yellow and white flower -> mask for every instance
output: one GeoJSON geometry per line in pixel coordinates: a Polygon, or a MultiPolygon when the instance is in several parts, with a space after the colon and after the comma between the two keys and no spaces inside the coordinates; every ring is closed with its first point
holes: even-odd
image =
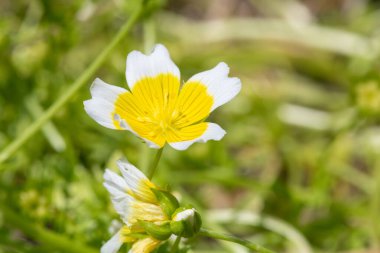
{"type": "Polygon", "coordinates": [[[205,142],[209,140],[220,140],[225,135],[225,131],[215,123],[205,122],[205,120],[213,110],[229,101],[238,94],[241,88],[240,79],[228,77],[229,67],[223,62],[209,70],[196,74],[181,86],[180,72],[177,66],[173,63],[167,50],[163,45],[157,44],[150,55],[145,55],[137,51],[132,52],[127,56],[126,78],[130,90],[108,84],[97,78],[93,83],[91,89],[92,98],[84,102],[85,111],[96,121],[103,126],[114,129],[130,131],[144,140],[152,148],[162,148],[166,143],[178,150],[186,149],[195,142],[205,142]]]}
{"type": "Polygon", "coordinates": [[[107,169],[103,176],[105,180],[104,185],[111,195],[112,202],[117,212],[123,220],[124,225],[101,249],[101,253],[116,253],[123,243],[133,243],[132,247],[129,253],[148,253],[154,250],[160,244],[160,240],[149,235],[140,224],[141,220],[155,224],[161,224],[171,218],[166,215],[164,211],[160,206],[156,197],[152,189],[158,189],[151,181],[149,181],[143,173],[134,166],[126,161],[118,161],[119,168],[123,177],[107,169]]]}

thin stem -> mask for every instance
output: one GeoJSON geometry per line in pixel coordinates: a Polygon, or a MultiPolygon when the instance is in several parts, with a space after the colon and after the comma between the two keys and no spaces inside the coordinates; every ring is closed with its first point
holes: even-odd
{"type": "Polygon", "coordinates": [[[81,87],[88,83],[89,79],[93,76],[97,69],[101,66],[108,56],[112,51],[122,40],[126,36],[133,26],[138,20],[143,11],[143,7],[141,4],[135,11],[129,19],[121,28],[110,43],[99,55],[92,63],[83,73],[67,90],[62,96],[58,98],[54,104],[37,120],[24,130],[21,135],[6,147],[0,154],[0,164],[7,160],[12,155],[27,141],[39,130],[42,128],[45,123],[57,113],[59,109],[67,103],[75,94],[81,87]]]}
{"type": "Polygon", "coordinates": [[[164,147],[160,148],[157,152],[153,162],[152,163],[147,172],[147,175],[149,179],[152,179],[156,170],[158,164],[162,155],[162,154],[164,147]]]}
{"type": "MultiPolygon", "coordinates": [[[[60,152],[66,149],[66,144],[64,139],[54,124],[50,121],[49,121],[45,123],[46,124],[42,127],[42,131],[50,145],[56,150],[54,151],[60,152]]],[[[37,120],[44,112],[42,107],[39,103],[36,97],[37,96],[32,95],[25,100],[25,104],[26,108],[32,116],[33,118],[37,120]]]]}
{"type": "Polygon", "coordinates": [[[170,252],[171,253],[176,253],[178,250],[179,245],[181,238],[181,236],[177,236],[177,237],[174,243],[170,252]]]}
{"type": "MultiPolygon", "coordinates": [[[[152,50],[156,40],[156,33],[155,24],[152,16],[151,16],[144,18],[143,25],[143,38],[144,50],[145,54],[150,54],[152,50]]],[[[145,143],[141,143],[140,145],[140,149],[139,168],[143,171],[147,171],[149,167],[149,159],[146,159],[146,157],[151,157],[152,153],[152,151],[145,143]]]]}
{"type": "Polygon", "coordinates": [[[209,237],[216,239],[228,241],[239,244],[255,252],[260,253],[274,253],[274,252],[261,246],[243,239],[240,239],[233,236],[208,230],[206,229],[201,229],[201,230],[198,235],[209,237]]]}
{"type": "Polygon", "coordinates": [[[144,21],[143,26],[144,47],[144,49],[145,53],[149,54],[151,51],[155,43],[156,39],[155,25],[153,17],[149,17],[144,21]]]}
{"type": "Polygon", "coordinates": [[[27,219],[18,215],[12,210],[5,206],[1,205],[1,211],[3,218],[4,224],[20,229],[24,234],[32,238],[43,246],[55,250],[71,253],[96,253],[99,251],[75,241],[62,235],[46,229],[31,222],[27,219]]]}

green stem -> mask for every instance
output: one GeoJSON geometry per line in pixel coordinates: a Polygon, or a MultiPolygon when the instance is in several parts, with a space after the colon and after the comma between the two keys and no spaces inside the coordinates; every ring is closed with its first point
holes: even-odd
{"type": "Polygon", "coordinates": [[[157,152],[153,162],[152,163],[147,172],[147,175],[149,179],[152,179],[156,170],[158,164],[162,155],[162,154],[164,147],[160,148],[157,152]]]}
{"type": "MultiPolygon", "coordinates": [[[[45,123],[46,124],[42,127],[42,131],[50,145],[56,150],[54,151],[60,152],[66,149],[66,144],[64,139],[54,124],[50,121],[49,121],[45,123]]],[[[33,118],[37,120],[44,112],[42,107],[39,103],[36,97],[37,96],[32,95],[23,101],[25,101],[25,103],[26,109],[29,111],[33,118]]]]}
{"type": "Polygon", "coordinates": [[[201,230],[198,235],[209,237],[216,239],[223,240],[239,244],[255,252],[262,253],[274,253],[274,252],[261,246],[243,239],[240,239],[233,236],[208,230],[206,229],[201,229],[201,230]]]}
{"type": "Polygon", "coordinates": [[[3,216],[3,220],[6,225],[16,228],[20,229],[24,234],[32,238],[43,246],[55,250],[71,253],[97,253],[98,250],[91,248],[87,246],[74,241],[71,239],[49,230],[30,222],[29,220],[16,214],[12,209],[11,211],[8,207],[1,205],[1,212],[3,216]]]}
{"type": "Polygon", "coordinates": [[[122,27],[110,43],[99,55],[92,63],[83,73],[67,90],[64,94],[60,97],[56,101],[40,118],[30,125],[27,129],[23,131],[21,135],[7,146],[0,154],[0,164],[7,160],[12,155],[27,141],[39,130],[43,127],[43,125],[59,111],[59,109],[67,103],[71,97],[73,97],[78,90],[83,86],[89,82],[90,78],[94,75],[96,71],[103,63],[111,52],[122,40],[126,36],[133,26],[138,20],[143,11],[143,7],[141,4],[135,11],[129,19],[122,27]]]}
{"type": "Polygon", "coordinates": [[[155,24],[153,18],[154,17],[149,17],[144,21],[143,26],[144,47],[144,52],[147,54],[149,54],[153,48],[154,45],[156,40],[155,24]]]}
{"type": "MultiPolygon", "coordinates": [[[[151,16],[144,18],[143,27],[143,38],[144,50],[145,54],[150,54],[152,50],[156,40],[156,34],[154,21],[152,16],[151,16]]],[[[145,143],[141,143],[140,146],[140,150],[139,167],[142,171],[146,172],[148,170],[150,163],[149,165],[150,160],[145,158],[152,156],[152,149],[148,147],[145,143]]]]}
{"type": "Polygon", "coordinates": [[[181,236],[177,236],[177,237],[174,243],[170,252],[171,253],[176,253],[178,250],[179,245],[181,238],[181,236]]]}

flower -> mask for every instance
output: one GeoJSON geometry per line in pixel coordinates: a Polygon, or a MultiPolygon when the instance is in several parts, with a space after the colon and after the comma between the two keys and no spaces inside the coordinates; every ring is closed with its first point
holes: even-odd
{"type": "Polygon", "coordinates": [[[148,253],[155,249],[160,244],[160,240],[148,234],[140,223],[140,221],[151,222],[158,225],[170,219],[160,206],[157,198],[152,190],[157,188],[154,184],[145,177],[145,175],[134,166],[126,161],[118,161],[117,163],[123,177],[120,176],[108,169],[104,172],[104,185],[111,195],[111,199],[116,211],[121,217],[124,223],[123,227],[101,248],[101,253],[113,253],[117,252],[123,243],[134,243],[129,253],[148,253]]]}
{"type": "Polygon", "coordinates": [[[211,69],[197,74],[193,76],[180,87],[180,73],[178,68],[171,59],[167,50],[163,45],[157,44],[150,55],[145,55],[137,51],[132,52],[127,56],[126,78],[130,90],[108,84],[97,78],[91,86],[91,99],[84,102],[85,111],[96,121],[107,128],[130,131],[141,138],[152,148],[161,148],[167,143],[175,149],[184,150],[195,142],[205,142],[209,140],[221,140],[226,133],[219,125],[205,121],[209,114],[218,107],[226,103],[238,94],[241,88],[240,79],[228,77],[229,67],[223,62],[211,69]]]}
{"type": "Polygon", "coordinates": [[[116,211],[121,217],[124,224],[120,230],[107,242],[101,247],[101,253],[116,253],[123,243],[131,243],[132,247],[129,253],[149,253],[159,246],[160,243],[170,238],[173,234],[184,237],[191,237],[198,233],[202,222],[200,216],[194,208],[180,207],[176,198],[170,193],[159,188],[146,178],[146,176],[134,166],[126,161],[118,161],[118,166],[123,177],[107,169],[104,175],[104,185],[111,195],[111,199],[116,211]]]}

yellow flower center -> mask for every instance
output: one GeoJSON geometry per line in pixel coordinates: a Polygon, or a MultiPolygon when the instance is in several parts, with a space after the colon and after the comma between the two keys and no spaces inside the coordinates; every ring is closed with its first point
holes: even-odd
{"type": "Polygon", "coordinates": [[[178,78],[171,74],[161,74],[154,77],[147,77],[142,79],[135,84],[131,92],[126,92],[120,95],[115,103],[115,109],[113,113],[114,124],[116,128],[121,129],[125,128],[124,124],[128,124],[136,134],[156,144],[161,147],[167,142],[180,142],[194,139],[202,135],[207,128],[207,123],[202,122],[210,113],[213,102],[213,98],[207,94],[207,90],[206,86],[199,82],[189,82],[185,83],[180,92],[180,82],[178,78]]]}

